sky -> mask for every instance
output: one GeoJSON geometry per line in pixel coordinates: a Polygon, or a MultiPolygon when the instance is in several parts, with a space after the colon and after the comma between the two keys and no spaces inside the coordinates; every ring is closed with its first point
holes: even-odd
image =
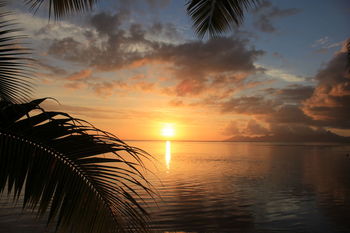
{"type": "Polygon", "coordinates": [[[350,75],[346,71],[346,56],[344,44],[350,36],[350,2],[346,0],[328,0],[262,1],[260,5],[246,13],[244,23],[218,38],[198,38],[194,32],[190,18],[186,15],[186,1],[174,0],[105,0],[101,0],[91,12],[77,14],[58,20],[49,20],[45,7],[33,14],[21,0],[11,1],[9,6],[35,52],[34,56],[37,60],[35,98],[52,97],[59,101],[48,100],[44,105],[45,109],[63,111],[90,122],[99,128],[110,132],[125,140],[163,140],[162,131],[166,125],[174,128],[173,140],[209,140],[290,141],[343,141],[350,133],[350,75]]]}

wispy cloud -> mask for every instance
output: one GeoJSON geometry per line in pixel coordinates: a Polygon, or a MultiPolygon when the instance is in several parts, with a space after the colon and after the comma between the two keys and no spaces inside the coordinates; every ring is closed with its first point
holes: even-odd
{"type": "Polygon", "coordinates": [[[273,67],[268,67],[264,66],[265,69],[264,73],[269,76],[276,79],[281,79],[288,82],[301,82],[305,81],[305,77],[300,76],[293,74],[290,73],[284,70],[280,69],[272,68],[273,67]]]}
{"type": "Polygon", "coordinates": [[[279,7],[273,6],[271,2],[266,0],[261,2],[254,12],[255,16],[254,25],[255,27],[263,32],[270,33],[276,32],[277,28],[273,25],[273,20],[276,19],[284,17],[291,16],[297,14],[301,12],[301,10],[296,8],[280,9],[279,7]]]}
{"type": "Polygon", "coordinates": [[[340,48],[344,43],[344,41],[340,41],[336,42],[332,41],[328,36],[325,36],[315,41],[311,46],[311,47],[316,49],[315,53],[326,53],[330,51],[330,49],[335,48],[340,48]]]}

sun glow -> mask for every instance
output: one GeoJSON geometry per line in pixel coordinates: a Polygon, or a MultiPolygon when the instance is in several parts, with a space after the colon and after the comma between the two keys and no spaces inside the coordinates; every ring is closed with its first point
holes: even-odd
{"type": "Polygon", "coordinates": [[[165,137],[173,137],[175,135],[175,131],[173,125],[174,124],[165,124],[161,131],[161,135],[165,137]]]}

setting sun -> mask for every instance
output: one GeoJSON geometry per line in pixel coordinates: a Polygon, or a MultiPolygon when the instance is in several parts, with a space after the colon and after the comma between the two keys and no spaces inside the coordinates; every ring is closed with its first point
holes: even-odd
{"type": "Polygon", "coordinates": [[[350,0],[279,1],[275,0],[114,0],[0,0],[0,229],[0,233],[67,232],[82,233],[146,232],[242,232],[255,233],[282,232],[350,233],[350,0]]]}
{"type": "Polygon", "coordinates": [[[175,131],[173,125],[171,124],[165,124],[161,131],[162,136],[167,137],[173,137],[175,135],[175,131]]]}

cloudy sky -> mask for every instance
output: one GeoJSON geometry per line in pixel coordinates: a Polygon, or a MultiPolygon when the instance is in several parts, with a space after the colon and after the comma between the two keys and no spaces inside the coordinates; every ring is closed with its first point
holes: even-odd
{"type": "Polygon", "coordinates": [[[35,15],[24,6],[21,0],[12,1],[10,6],[36,52],[35,57],[38,61],[36,97],[53,97],[60,102],[49,101],[45,104],[48,109],[65,111],[75,116],[89,121],[98,127],[116,134],[123,139],[162,139],[160,132],[165,123],[173,124],[176,132],[175,139],[184,140],[224,140],[230,138],[237,140],[250,140],[317,141],[342,140],[342,136],[350,136],[350,75],[346,71],[346,56],[344,44],[350,36],[350,2],[346,0],[327,0],[263,1],[259,7],[248,12],[243,25],[220,38],[199,40],[193,32],[190,19],[185,12],[185,1],[179,0],[109,0],[101,1],[93,11],[56,21],[49,21],[47,13],[44,9],[38,11],[35,15]]]}

